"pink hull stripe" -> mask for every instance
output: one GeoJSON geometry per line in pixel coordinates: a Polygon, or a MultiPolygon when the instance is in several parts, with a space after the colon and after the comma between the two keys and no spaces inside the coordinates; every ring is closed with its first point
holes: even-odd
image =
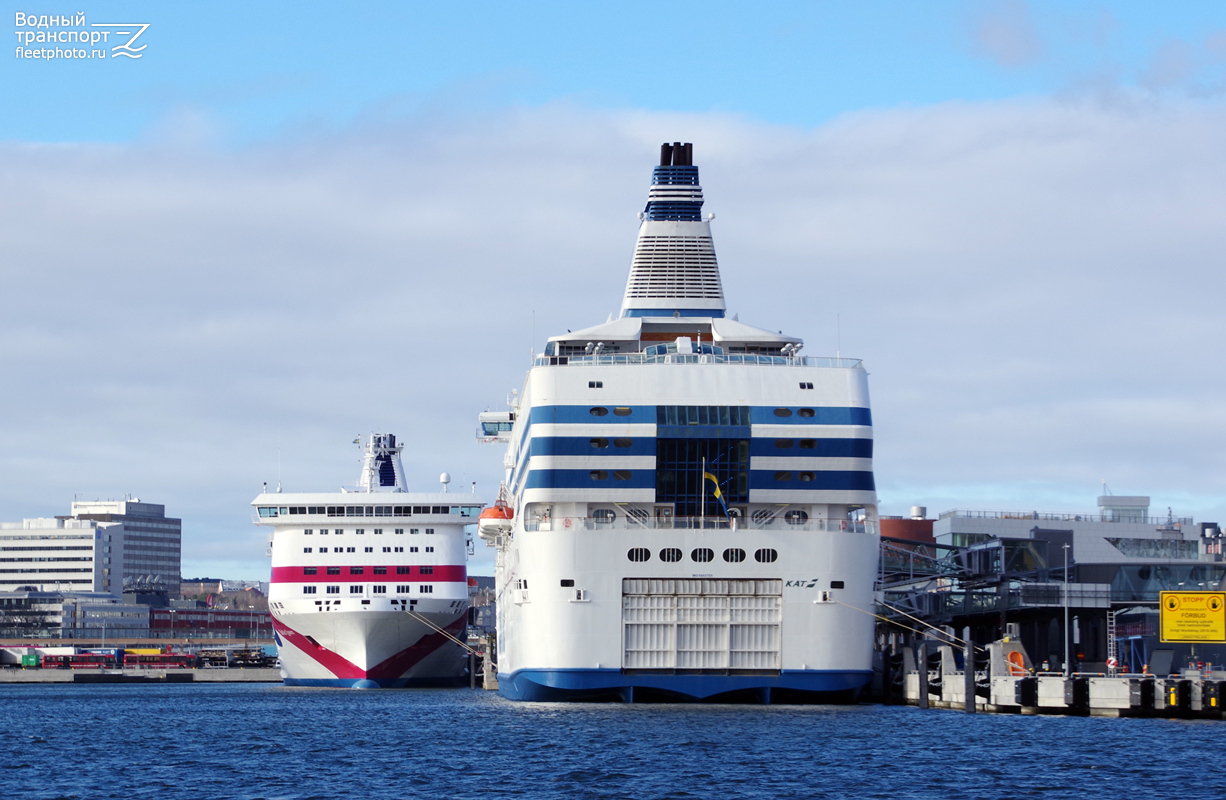
{"type": "MultiPolygon", "coordinates": [[[[337,678],[346,679],[397,679],[436,649],[452,641],[441,633],[432,632],[400,652],[372,667],[368,670],[364,670],[336,653],[320,646],[307,637],[293,630],[274,617],[273,624],[278,633],[301,651],[314,659],[337,678]]],[[[444,629],[457,638],[465,629],[468,615],[462,614],[444,629]]]]}
{"type": "Polygon", "coordinates": [[[271,583],[337,583],[349,581],[368,583],[406,583],[429,582],[433,583],[456,582],[466,582],[467,578],[465,565],[434,565],[432,574],[420,574],[420,567],[411,567],[411,574],[395,574],[396,566],[387,566],[388,574],[375,574],[373,565],[353,566],[354,569],[361,569],[362,573],[352,574],[350,566],[340,567],[340,574],[327,574],[328,564],[315,567],[289,566],[272,567],[271,583]],[[303,574],[306,568],[312,568],[317,570],[316,574],[303,574]]]}

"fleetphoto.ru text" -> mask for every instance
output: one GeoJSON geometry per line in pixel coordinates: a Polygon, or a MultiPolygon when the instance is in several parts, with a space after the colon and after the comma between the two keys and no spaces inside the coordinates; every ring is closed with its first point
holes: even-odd
{"type": "Polygon", "coordinates": [[[70,15],[44,15],[15,12],[15,34],[17,41],[15,57],[19,59],[43,60],[70,59],[81,60],[98,59],[107,60],[122,57],[137,59],[144,57],[147,44],[138,41],[149,27],[151,23],[87,23],[85,12],[80,12],[70,15]]]}

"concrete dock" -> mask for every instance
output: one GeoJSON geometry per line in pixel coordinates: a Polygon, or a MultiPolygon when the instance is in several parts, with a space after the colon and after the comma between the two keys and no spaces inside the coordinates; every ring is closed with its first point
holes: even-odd
{"type": "Polygon", "coordinates": [[[281,670],[273,668],[194,669],[19,669],[0,669],[0,684],[75,683],[282,683],[281,670]]]}

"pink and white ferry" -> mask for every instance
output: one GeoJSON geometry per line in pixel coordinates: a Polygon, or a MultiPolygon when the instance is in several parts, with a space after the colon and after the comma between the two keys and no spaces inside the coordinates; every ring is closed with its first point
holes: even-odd
{"type": "Polygon", "coordinates": [[[392,434],[373,434],[366,442],[363,468],[357,487],[333,493],[261,493],[253,502],[256,524],[271,527],[268,551],[272,559],[269,602],[285,685],[369,688],[453,685],[464,680],[468,597],[466,559],[471,542],[464,528],[475,524],[484,504],[473,495],[446,492],[446,473],[441,493],[407,493],[399,445],[392,434]]]}

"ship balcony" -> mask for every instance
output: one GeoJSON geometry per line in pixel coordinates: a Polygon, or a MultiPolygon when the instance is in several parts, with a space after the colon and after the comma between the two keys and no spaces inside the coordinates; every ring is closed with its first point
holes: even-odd
{"type": "Polygon", "coordinates": [[[640,518],[628,515],[612,517],[560,517],[537,519],[525,519],[523,524],[526,531],[570,530],[595,531],[693,530],[801,532],[846,532],[873,534],[878,532],[875,521],[831,520],[808,519],[801,522],[789,520],[781,516],[757,519],[749,518],[728,519],[722,516],[657,518],[653,517],[640,518]]]}
{"type": "Polygon", "coordinates": [[[612,366],[658,364],[670,365],[685,364],[732,364],[758,366],[801,367],[812,367],[850,369],[862,368],[862,360],[824,357],[798,356],[791,357],[749,354],[684,354],[672,353],[653,355],[642,353],[619,354],[538,356],[533,360],[533,366],[612,366]]]}

